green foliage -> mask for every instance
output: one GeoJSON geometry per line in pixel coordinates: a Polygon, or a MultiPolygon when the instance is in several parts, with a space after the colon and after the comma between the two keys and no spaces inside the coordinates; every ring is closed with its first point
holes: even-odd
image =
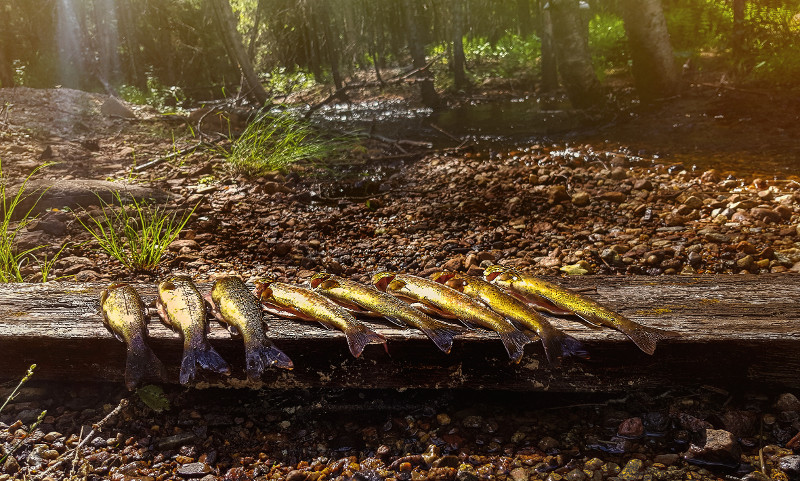
{"type": "Polygon", "coordinates": [[[138,395],[142,402],[154,411],[159,413],[165,410],[169,410],[171,406],[169,401],[166,397],[162,388],[156,385],[146,385],[135,390],[137,395],[138,395]]]}
{"type": "Polygon", "coordinates": [[[0,282],[4,283],[15,282],[23,282],[31,279],[26,279],[23,274],[23,268],[29,264],[34,263],[39,264],[42,282],[47,282],[49,273],[65,246],[51,259],[44,257],[44,261],[40,261],[34,253],[47,246],[41,245],[21,251],[17,248],[17,236],[36,218],[32,214],[36,201],[27,210],[20,213],[20,205],[30,194],[26,194],[26,187],[31,177],[37,172],[49,164],[44,164],[33,170],[22,182],[14,193],[7,189],[8,180],[5,175],[0,161],[0,198],[2,198],[2,209],[0,221],[0,282]]]}
{"type": "Polygon", "coordinates": [[[629,55],[627,39],[622,19],[616,15],[601,12],[594,16],[589,22],[589,43],[594,67],[599,78],[604,79],[606,71],[627,66],[629,55]]]}
{"type": "Polygon", "coordinates": [[[538,67],[538,59],[541,54],[541,43],[539,38],[535,36],[525,37],[515,34],[507,33],[492,43],[488,38],[465,38],[464,45],[465,58],[472,71],[479,76],[498,76],[508,78],[516,77],[520,75],[533,75],[538,67]]]}
{"type": "Polygon", "coordinates": [[[263,114],[249,125],[242,135],[234,142],[229,152],[224,152],[230,165],[238,172],[250,175],[257,175],[281,169],[300,161],[320,161],[338,155],[350,146],[350,141],[342,138],[329,138],[322,135],[306,121],[290,113],[273,113],[263,114]]]}
{"type": "Polygon", "coordinates": [[[118,90],[122,99],[130,103],[140,105],[149,105],[163,111],[168,110],[186,100],[186,97],[181,88],[177,86],[165,86],[156,78],[152,76],[148,76],[146,89],[143,90],[131,85],[122,85],[118,90]]]}
{"type": "Polygon", "coordinates": [[[169,244],[178,238],[180,232],[185,226],[196,207],[188,212],[176,212],[170,215],[164,206],[154,205],[133,198],[129,204],[124,203],[118,191],[114,195],[118,208],[101,200],[101,214],[97,217],[90,216],[85,222],[81,217],[76,217],[80,223],[95,239],[99,243],[100,248],[119,261],[131,271],[153,271],[159,263],[169,244]]]}

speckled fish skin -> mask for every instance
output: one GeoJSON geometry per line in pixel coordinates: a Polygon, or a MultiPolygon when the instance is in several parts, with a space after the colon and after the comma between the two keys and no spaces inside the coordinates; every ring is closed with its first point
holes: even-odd
{"type": "Polygon", "coordinates": [[[511,268],[497,265],[487,267],[483,273],[486,280],[516,293],[533,302],[542,299],[553,304],[557,307],[571,311],[580,318],[591,324],[602,325],[616,329],[628,336],[643,352],[652,355],[659,340],[679,336],[675,333],[642,325],[624,316],[609,309],[593,300],[554,284],[523,273],[511,268]]]}
{"type": "Polygon", "coordinates": [[[158,298],[156,302],[159,314],[164,323],[181,333],[184,341],[183,356],[180,373],[180,382],[185,385],[196,377],[196,365],[200,365],[204,369],[221,374],[230,375],[230,368],[208,341],[206,335],[208,329],[206,303],[190,277],[186,276],[173,276],[158,284],[158,298]]]}
{"type": "Polygon", "coordinates": [[[382,316],[402,325],[410,325],[422,331],[432,340],[441,351],[447,353],[451,351],[454,335],[464,332],[461,327],[448,324],[437,320],[391,295],[368,286],[327,273],[318,273],[311,278],[311,285],[313,289],[345,307],[356,306],[357,309],[382,316]]]}
{"type": "Polygon", "coordinates": [[[476,324],[491,329],[498,333],[510,357],[514,362],[519,363],[524,352],[524,346],[533,340],[515,327],[506,319],[469,297],[451,288],[431,280],[411,275],[388,272],[379,272],[373,276],[372,282],[377,288],[395,296],[433,306],[437,309],[449,312],[464,322],[476,324]]]}
{"type": "Polygon", "coordinates": [[[265,336],[263,325],[263,312],[258,301],[240,278],[233,276],[226,276],[215,281],[210,296],[215,315],[219,320],[236,328],[241,334],[244,341],[246,361],[246,371],[248,379],[252,381],[258,380],[265,369],[270,366],[274,366],[286,369],[293,369],[293,362],[265,336]]]}
{"type": "Polygon", "coordinates": [[[125,378],[126,387],[130,390],[134,389],[142,379],[149,378],[163,380],[165,373],[163,365],[147,344],[147,333],[145,313],[145,307],[137,291],[131,286],[125,283],[113,283],[101,293],[100,301],[104,324],[119,338],[124,341],[127,347],[125,378]]]}
{"type": "Polygon", "coordinates": [[[351,354],[356,358],[360,356],[366,345],[372,343],[385,345],[386,341],[384,337],[357,320],[346,309],[321,294],[302,287],[274,281],[270,279],[264,278],[256,281],[256,293],[260,301],[269,307],[274,306],[280,311],[285,311],[289,314],[304,320],[316,321],[328,326],[341,330],[345,334],[351,354]]]}
{"type": "Polygon", "coordinates": [[[533,330],[541,337],[546,356],[551,364],[558,365],[562,356],[588,357],[586,350],[579,341],[557,329],[535,310],[520,300],[512,296],[496,286],[484,280],[463,274],[449,271],[441,271],[431,274],[430,278],[482,302],[499,314],[515,321],[533,330]]]}

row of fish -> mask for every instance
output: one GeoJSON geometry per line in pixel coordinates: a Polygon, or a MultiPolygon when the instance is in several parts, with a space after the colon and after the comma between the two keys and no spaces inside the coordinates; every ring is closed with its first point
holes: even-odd
{"type": "MultiPolygon", "coordinates": [[[[396,272],[379,272],[373,276],[371,287],[327,273],[318,273],[311,278],[310,289],[265,278],[257,279],[255,291],[251,292],[240,278],[231,276],[218,279],[207,296],[202,296],[189,276],[172,276],[158,285],[157,311],[163,322],[183,335],[184,349],[179,382],[187,385],[196,375],[196,366],[223,375],[231,374],[229,366],[206,340],[208,312],[244,340],[247,378],[256,381],[268,366],[293,369],[292,361],[267,338],[264,331],[264,310],[278,316],[316,322],[344,332],[351,354],[358,358],[367,344],[387,344],[384,337],[356,319],[354,314],[386,318],[399,326],[411,326],[422,331],[445,353],[451,352],[453,337],[477,326],[497,332],[510,358],[518,364],[527,344],[541,339],[548,361],[555,366],[566,356],[589,357],[579,341],[554,327],[540,311],[558,315],[576,315],[590,325],[611,327],[625,333],[644,353],[653,354],[658,340],[678,334],[641,325],[579,294],[507,267],[491,266],[484,271],[484,279],[448,271],[439,271],[426,278],[396,272]],[[432,317],[461,320],[465,328],[432,317]]],[[[127,344],[126,384],[131,390],[143,378],[164,378],[164,367],[146,343],[146,309],[136,290],[125,283],[114,283],[101,294],[101,307],[105,324],[115,335],[127,344]]]]}

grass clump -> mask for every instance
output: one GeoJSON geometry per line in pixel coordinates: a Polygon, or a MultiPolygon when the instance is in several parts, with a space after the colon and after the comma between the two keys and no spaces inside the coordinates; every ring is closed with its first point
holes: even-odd
{"type": "Polygon", "coordinates": [[[101,200],[101,213],[96,217],[89,215],[87,220],[77,217],[78,221],[94,238],[99,244],[101,249],[116,259],[128,269],[135,272],[152,272],[158,265],[169,244],[176,240],[197,206],[188,211],[169,213],[165,206],[149,204],[145,201],[133,199],[128,203],[124,203],[118,191],[113,193],[114,198],[119,207],[101,200]]]}
{"type": "MultiPolygon", "coordinates": [[[[32,214],[36,202],[18,216],[24,200],[30,195],[25,192],[29,181],[40,169],[45,168],[48,164],[41,165],[35,169],[24,179],[15,192],[8,189],[8,180],[4,172],[0,161],[0,197],[2,201],[2,208],[0,222],[0,282],[5,283],[27,281],[22,270],[30,263],[38,264],[42,282],[46,282],[54,264],[66,245],[54,256],[50,260],[45,256],[43,262],[34,254],[46,246],[41,245],[20,251],[17,246],[17,237],[37,217],[32,214]]],[[[39,194],[40,199],[44,192],[39,194]]]]}
{"type": "MultiPolygon", "coordinates": [[[[5,401],[0,407],[0,412],[18,395],[19,391],[25,383],[29,381],[33,374],[37,364],[32,364],[28,369],[26,374],[8,396],[5,401]]],[[[12,445],[3,456],[0,456],[0,467],[4,464],[8,457],[14,454],[23,444],[27,437],[25,436],[12,445]]],[[[47,410],[41,412],[36,421],[24,430],[28,433],[32,433],[43,421],[47,413],[47,410]]]]}
{"type": "Polygon", "coordinates": [[[242,135],[234,141],[230,150],[224,153],[228,162],[235,171],[248,175],[259,175],[270,171],[281,170],[292,164],[302,161],[313,162],[339,155],[350,144],[346,139],[325,137],[306,121],[288,113],[277,113],[271,112],[260,116],[248,126],[242,135]]]}

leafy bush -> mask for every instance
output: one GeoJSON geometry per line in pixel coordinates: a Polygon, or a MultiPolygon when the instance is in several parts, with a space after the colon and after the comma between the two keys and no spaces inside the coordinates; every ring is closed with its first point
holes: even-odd
{"type": "Polygon", "coordinates": [[[169,214],[164,206],[152,205],[140,200],[132,199],[130,204],[124,204],[119,193],[115,191],[114,196],[120,207],[101,201],[102,214],[96,217],[89,215],[89,219],[85,221],[78,216],[78,221],[97,241],[102,249],[132,271],[153,271],[159,263],[169,244],[177,239],[196,207],[188,212],[177,212],[169,214]]]}

